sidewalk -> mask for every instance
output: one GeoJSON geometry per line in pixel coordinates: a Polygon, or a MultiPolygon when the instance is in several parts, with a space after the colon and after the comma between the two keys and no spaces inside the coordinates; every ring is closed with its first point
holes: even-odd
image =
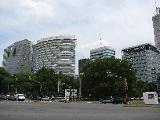
{"type": "Polygon", "coordinates": [[[160,103],[158,104],[146,104],[142,101],[129,101],[128,104],[124,104],[123,107],[151,107],[160,108],[160,103]]]}

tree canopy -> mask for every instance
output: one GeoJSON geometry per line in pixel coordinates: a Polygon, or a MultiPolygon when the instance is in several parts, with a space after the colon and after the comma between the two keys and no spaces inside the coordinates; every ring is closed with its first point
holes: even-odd
{"type": "MultiPolygon", "coordinates": [[[[90,61],[86,62],[82,69],[80,76],[81,80],[82,88],[82,96],[86,98],[96,99],[101,98],[110,97],[110,96],[114,97],[116,96],[120,97],[124,97],[128,94],[128,97],[141,97],[143,92],[148,91],[152,88],[153,89],[154,87],[148,83],[141,81],[137,81],[135,73],[131,66],[127,61],[119,59],[111,58],[104,58],[102,59],[97,59],[93,61],[90,61]]],[[[56,95],[60,95],[64,96],[64,89],[70,89],[68,88],[78,89],[80,86],[79,78],[80,77],[76,78],[73,76],[63,75],[65,74],[55,72],[54,69],[48,68],[42,68],[37,71],[34,73],[22,73],[10,74],[6,72],[4,68],[0,67],[0,94],[4,93],[5,94],[9,94],[7,93],[13,94],[17,92],[18,93],[23,93],[29,96],[43,96],[47,95],[49,96],[56,95]]]]}
{"type": "Polygon", "coordinates": [[[57,88],[58,90],[58,82],[62,83],[59,85],[60,89],[59,93],[60,92],[64,92],[64,89],[66,89],[70,87],[77,89],[79,88],[78,80],[77,80],[72,76],[65,75],[61,73],[57,73],[53,70],[55,69],[47,68],[42,68],[37,71],[34,73],[20,73],[12,74],[12,75],[7,72],[6,72],[4,68],[0,68],[0,93],[9,94],[19,93],[23,93],[29,96],[34,96],[32,97],[41,96],[49,95],[47,96],[57,95],[59,94],[57,88]]]}
{"type": "Polygon", "coordinates": [[[131,66],[127,61],[113,58],[105,58],[101,59],[97,59],[93,61],[88,62],[83,68],[82,85],[83,95],[84,97],[99,98],[111,96],[115,96],[124,97],[125,93],[126,86],[127,88],[127,92],[128,96],[132,96],[133,94],[136,83],[136,78],[135,73],[132,68],[131,66]],[[124,85],[126,85],[125,80],[126,78],[127,86],[124,85]]]}
{"type": "Polygon", "coordinates": [[[0,93],[5,93],[3,94],[7,93],[8,89],[8,79],[7,81],[8,76],[9,76],[11,75],[7,72],[5,70],[3,67],[0,67],[0,93]]]}

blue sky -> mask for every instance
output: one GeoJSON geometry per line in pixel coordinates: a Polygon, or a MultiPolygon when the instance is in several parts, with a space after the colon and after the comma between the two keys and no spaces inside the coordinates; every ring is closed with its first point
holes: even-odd
{"type": "MultiPolygon", "coordinates": [[[[77,40],[76,55],[76,60],[83,58],[89,57],[89,50],[92,48],[99,47],[99,42],[100,36],[102,39],[102,44],[112,46],[116,51],[116,57],[121,57],[121,49],[135,45],[146,43],[150,43],[154,44],[153,30],[152,21],[152,17],[154,14],[155,9],[155,5],[154,0],[0,0],[0,61],[2,61],[3,49],[16,41],[18,41],[26,38],[30,40],[34,43],[38,40],[42,38],[47,36],[62,35],[76,35],[77,40]]],[[[160,5],[160,1],[157,0],[157,5],[160,5]]]]}

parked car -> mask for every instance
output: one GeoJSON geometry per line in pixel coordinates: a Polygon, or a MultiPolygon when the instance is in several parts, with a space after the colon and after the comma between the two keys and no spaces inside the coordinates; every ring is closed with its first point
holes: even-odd
{"type": "Polygon", "coordinates": [[[39,96],[35,96],[30,98],[32,99],[30,100],[41,100],[43,99],[39,96]]]}
{"type": "Polygon", "coordinates": [[[57,101],[59,102],[65,102],[65,98],[62,98],[57,101]]]}
{"type": "Polygon", "coordinates": [[[65,102],[66,101],[64,97],[55,97],[54,100],[58,102],[65,102]]]}
{"type": "Polygon", "coordinates": [[[112,101],[113,104],[122,104],[123,102],[123,98],[117,97],[115,98],[113,98],[112,101]]]}
{"type": "Polygon", "coordinates": [[[3,94],[0,94],[0,100],[6,100],[7,98],[7,96],[3,94]]]}
{"type": "Polygon", "coordinates": [[[6,97],[7,101],[10,95],[8,93],[6,96],[7,98],[6,97]]]}
{"type": "Polygon", "coordinates": [[[40,99],[43,101],[49,101],[51,99],[47,96],[43,97],[40,99]]]}
{"type": "Polygon", "coordinates": [[[24,101],[25,99],[25,98],[24,94],[16,94],[15,97],[16,100],[19,101],[24,101]]]}
{"type": "Polygon", "coordinates": [[[103,99],[101,99],[98,101],[102,104],[111,103],[111,98],[107,98],[103,99]]]}
{"type": "Polygon", "coordinates": [[[10,100],[16,100],[15,97],[16,96],[10,95],[9,95],[7,99],[10,100]]]}
{"type": "Polygon", "coordinates": [[[66,100],[63,102],[68,103],[69,103],[69,98],[66,98],[68,99],[64,99],[66,100]]]}

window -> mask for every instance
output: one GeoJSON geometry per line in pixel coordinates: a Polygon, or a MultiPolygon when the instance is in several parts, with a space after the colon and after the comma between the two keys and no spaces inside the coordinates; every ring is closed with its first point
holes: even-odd
{"type": "Polygon", "coordinates": [[[7,57],[11,56],[10,55],[10,52],[7,52],[7,57]]]}
{"type": "Polygon", "coordinates": [[[148,94],[148,99],[154,99],[154,94],[148,94]]]}
{"type": "Polygon", "coordinates": [[[16,48],[14,48],[13,52],[13,56],[17,55],[16,54],[16,48]]]}

